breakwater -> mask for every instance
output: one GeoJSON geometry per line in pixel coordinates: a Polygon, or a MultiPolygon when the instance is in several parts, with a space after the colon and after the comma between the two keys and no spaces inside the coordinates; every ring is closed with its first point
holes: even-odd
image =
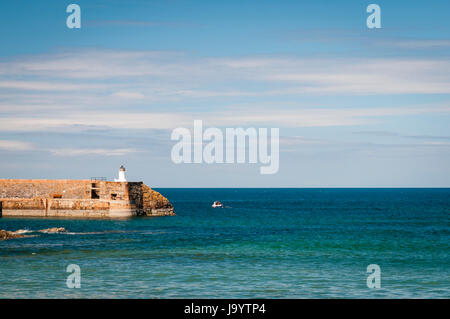
{"type": "Polygon", "coordinates": [[[163,196],[142,182],[115,182],[99,180],[48,180],[0,179],[0,216],[56,217],[107,217],[160,216],[174,215],[174,209],[170,202],[163,196]]]}

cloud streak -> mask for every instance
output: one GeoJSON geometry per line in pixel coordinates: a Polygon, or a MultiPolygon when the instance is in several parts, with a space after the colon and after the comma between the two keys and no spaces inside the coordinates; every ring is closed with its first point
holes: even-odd
{"type": "Polygon", "coordinates": [[[124,156],[129,154],[138,152],[138,150],[134,148],[118,148],[114,149],[100,148],[54,148],[48,149],[44,147],[39,147],[32,143],[22,141],[14,140],[0,140],[0,151],[15,152],[24,152],[33,151],[48,152],[56,156],[68,157],[81,156],[124,156]]]}
{"type": "Polygon", "coordinates": [[[5,151],[27,151],[35,149],[33,144],[21,141],[11,140],[0,140],[0,150],[5,151]]]}
{"type": "Polygon", "coordinates": [[[138,150],[130,148],[111,149],[95,148],[97,149],[79,148],[62,148],[58,149],[50,149],[49,152],[54,155],[66,157],[83,156],[123,156],[134,153],[138,150]]]}
{"type": "Polygon", "coordinates": [[[0,89],[14,89],[21,90],[44,91],[74,91],[87,90],[102,89],[106,87],[105,85],[95,84],[86,84],[64,83],[55,82],[39,81],[0,81],[0,89]]]}
{"type": "Polygon", "coordinates": [[[271,57],[204,58],[188,56],[174,52],[142,51],[106,51],[92,50],[24,58],[17,60],[0,62],[0,75],[7,76],[10,80],[0,82],[0,88],[10,88],[28,90],[86,90],[115,88],[117,92],[139,92],[140,96],[157,96],[162,100],[178,96],[185,98],[208,98],[218,96],[275,96],[308,94],[312,95],[335,94],[359,95],[364,94],[450,94],[450,61],[445,59],[415,58],[404,59],[394,58],[323,58],[271,57]],[[25,81],[13,78],[29,78],[25,81]],[[268,84],[272,88],[267,90],[268,84]]]}
{"type": "Polygon", "coordinates": [[[69,128],[90,128],[139,129],[172,129],[178,127],[191,127],[194,120],[201,119],[207,126],[224,127],[249,126],[272,127],[285,127],[290,128],[309,127],[347,126],[363,125],[380,121],[383,117],[428,114],[450,114],[450,106],[436,106],[432,107],[373,108],[344,108],[340,109],[326,108],[304,108],[287,110],[279,109],[265,109],[256,111],[249,109],[222,111],[196,112],[175,112],[171,113],[153,112],[123,112],[117,111],[101,112],[89,111],[69,112],[63,111],[31,117],[21,116],[12,116],[0,118],[0,131],[65,131],[69,128]]]}

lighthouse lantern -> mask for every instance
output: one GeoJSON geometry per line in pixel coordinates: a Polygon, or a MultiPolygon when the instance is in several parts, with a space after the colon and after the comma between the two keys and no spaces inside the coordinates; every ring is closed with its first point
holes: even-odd
{"type": "Polygon", "coordinates": [[[119,172],[118,179],[115,179],[115,182],[126,182],[125,173],[125,168],[122,164],[119,169],[119,172]]]}

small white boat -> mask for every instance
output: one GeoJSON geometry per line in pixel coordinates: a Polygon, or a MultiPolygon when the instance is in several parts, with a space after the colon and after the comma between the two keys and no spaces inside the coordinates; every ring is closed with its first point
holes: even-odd
{"type": "Polygon", "coordinates": [[[221,202],[217,201],[216,201],[212,204],[212,208],[219,208],[217,207],[223,208],[223,204],[221,202]]]}

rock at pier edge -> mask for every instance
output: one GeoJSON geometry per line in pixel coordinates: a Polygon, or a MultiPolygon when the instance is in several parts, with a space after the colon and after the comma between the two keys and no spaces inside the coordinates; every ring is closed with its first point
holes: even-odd
{"type": "Polygon", "coordinates": [[[54,217],[72,217],[89,218],[93,217],[120,218],[136,216],[170,216],[175,215],[173,207],[168,199],[142,182],[119,181],[115,182],[95,179],[87,180],[34,180],[12,179],[0,179],[0,216],[54,217]]]}
{"type": "MultiPolygon", "coordinates": [[[[34,232],[29,230],[24,229],[20,229],[16,231],[12,231],[0,230],[0,240],[4,240],[17,238],[32,237],[36,237],[33,235],[23,235],[26,233],[34,232]]],[[[54,228],[42,229],[37,232],[49,234],[61,233],[65,233],[68,231],[63,227],[52,227],[54,228]]]]}
{"type": "Polygon", "coordinates": [[[24,235],[9,231],[4,230],[0,230],[0,240],[5,240],[9,239],[18,238],[24,237],[24,235]]]}

